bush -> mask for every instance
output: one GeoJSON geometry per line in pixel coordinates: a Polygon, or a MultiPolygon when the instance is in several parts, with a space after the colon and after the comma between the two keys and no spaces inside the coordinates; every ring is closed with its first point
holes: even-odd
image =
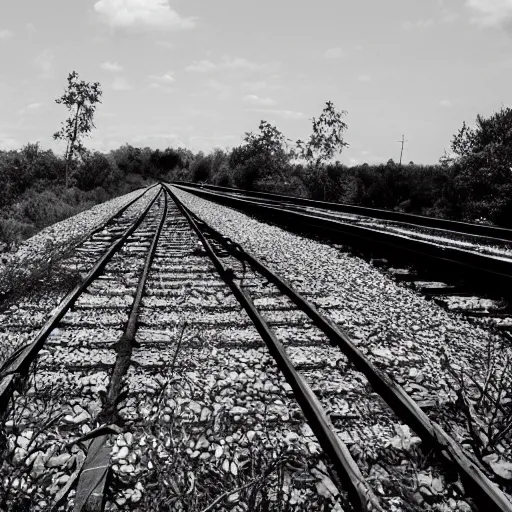
{"type": "Polygon", "coordinates": [[[239,165],[232,170],[232,181],[234,186],[242,189],[251,190],[254,188],[254,184],[258,176],[258,167],[255,165],[239,165]]]}
{"type": "Polygon", "coordinates": [[[108,154],[97,152],[86,154],[83,161],[73,163],[71,173],[71,188],[65,188],[64,181],[66,164],[63,158],[57,156],[51,151],[43,151],[37,143],[28,145],[18,151],[0,151],[0,174],[3,180],[3,185],[0,190],[0,241],[4,244],[15,245],[45,227],[114,197],[148,185],[156,178],[170,173],[178,166],[188,164],[193,155],[186,150],[169,148],[164,151],[136,148],[126,145],[108,154]]]}
{"type": "Polygon", "coordinates": [[[205,182],[209,181],[210,175],[210,161],[200,152],[191,164],[189,169],[190,173],[191,180],[194,182],[205,182]]]}
{"type": "Polygon", "coordinates": [[[3,250],[7,249],[9,247],[18,245],[24,240],[32,236],[37,232],[37,228],[33,223],[20,221],[16,219],[8,217],[0,217],[0,243],[4,245],[3,250]]]}
{"type": "Polygon", "coordinates": [[[80,164],[72,175],[73,183],[80,189],[86,191],[102,186],[112,181],[113,170],[111,164],[106,155],[96,152],[87,156],[81,165],[80,164]]]}

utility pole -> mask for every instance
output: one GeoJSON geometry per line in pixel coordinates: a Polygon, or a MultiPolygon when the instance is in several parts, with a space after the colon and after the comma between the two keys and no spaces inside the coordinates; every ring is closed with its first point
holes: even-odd
{"type": "Polygon", "coordinates": [[[404,143],[407,142],[409,142],[404,139],[404,135],[402,135],[402,140],[397,142],[401,142],[401,148],[400,161],[399,165],[401,166],[402,162],[402,157],[403,153],[404,143]]]}

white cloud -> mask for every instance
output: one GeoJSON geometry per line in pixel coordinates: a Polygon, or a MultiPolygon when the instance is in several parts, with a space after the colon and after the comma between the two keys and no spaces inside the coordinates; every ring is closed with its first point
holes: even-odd
{"type": "Polygon", "coordinates": [[[434,23],[433,19],[428,18],[430,19],[423,20],[419,20],[414,22],[410,21],[406,21],[402,24],[402,28],[407,31],[422,30],[430,27],[434,25],[434,23]]]}
{"type": "Polygon", "coordinates": [[[34,102],[29,104],[28,104],[23,108],[19,111],[20,115],[23,115],[30,111],[36,110],[44,105],[44,103],[40,102],[34,102]]]}
{"type": "Polygon", "coordinates": [[[305,117],[305,114],[299,111],[284,110],[278,109],[254,108],[249,111],[264,113],[271,115],[275,115],[287,119],[301,119],[305,117]]]}
{"type": "Polygon", "coordinates": [[[248,89],[252,91],[258,91],[269,88],[269,84],[265,81],[249,81],[243,83],[243,86],[248,89]]]}
{"type": "Polygon", "coordinates": [[[158,132],[154,133],[145,133],[141,134],[133,135],[129,137],[129,141],[135,144],[140,145],[154,147],[163,148],[171,146],[184,146],[186,145],[182,139],[176,133],[168,132],[158,132]]]}
{"type": "Polygon", "coordinates": [[[195,27],[195,21],[191,18],[184,18],[171,8],[168,0],[98,0],[94,6],[94,10],[100,15],[104,22],[113,27],[125,28],[130,27],[164,28],[181,29],[187,29],[195,27]]]}
{"type": "Polygon", "coordinates": [[[248,60],[244,58],[232,58],[228,56],[223,56],[221,61],[220,67],[227,69],[242,69],[251,71],[255,71],[264,67],[266,65],[259,65],[248,60]]]}
{"type": "Polygon", "coordinates": [[[443,15],[440,20],[441,23],[453,23],[457,21],[461,17],[459,13],[456,12],[444,11],[443,15]]]}
{"type": "Polygon", "coordinates": [[[191,136],[189,139],[191,147],[195,149],[207,150],[217,148],[224,148],[229,145],[234,143],[235,141],[239,140],[240,136],[234,135],[216,135],[212,136],[191,136]]]}
{"type": "Polygon", "coordinates": [[[149,87],[155,89],[159,89],[171,94],[175,90],[168,86],[176,81],[171,73],[169,71],[163,75],[148,75],[148,79],[150,82],[149,87]]]}
{"type": "Polygon", "coordinates": [[[474,22],[486,26],[494,26],[506,24],[512,22],[512,0],[467,0],[466,5],[477,15],[471,20],[474,22]]]}
{"type": "Polygon", "coordinates": [[[224,84],[214,79],[207,80],[206,86],[218,92],[219,94],[219,99],[224,100],[228,99],[231,95],[232,89],[231,85],[224,84]]]}
{"type": "Polygon", "coordinates": [[[118,91],[129,90],[133,88],[131,86],[124,77],[117,77],[113,82],[111,86],[112,88],[113,89],[118,91]]]}
{"type": "Polygon", "coordinates": [[[123,70],[122,66],[116,62],[112,62],[106,61],[108,62],[104,62],[101,64],[101,68],[107,71],[114,72],[119,72],[123,70]]]}
{"type": "Polygon", "coordinates": [[[36,32],[36,28],[34,24],[32,23],[27,23],[25,26],[26,30],[30,32],[36,32]]]}
{"type": "Polygon", "coordinates": [[[167,93],[173,93],[174,91],[174,89],[170,87],[155,82],[151,82],[149,85],[149,87],[153,89],[157,89],[163,91],[167,93]]]}
{"type": "Polygon", "coordinates": [[[239,137],[239,135],[222,135],[220,136],[192,136],[191,135],[190,140],[219,140],[223,141],[233,139],[235,139],[239,137]]]}
{"type": "Polygon", "coordinates": [[[234,145],[238,145],[241,141],[241,135],[218,135],[208,136],[192,136],[189,138],[187,146],[193,151],[200,151],[209,152],[218,148],[223,149],[228,149],[234,145]]]}
{"type": "Polygon", "coordinates": [[[364,74],[359,76],[358,76],[357,80],[360,82],[370,82],[371,80],[371,76],[367,75],[368,74],[364,74]]]}
{"type": "Polygon", "coordinates": [[[149,75],[149,79],[150,81],[160,83],[167,84],[175,82],[175,79],[170,71],[161,75],[149,75]]]}
{"type": "Polygon", "coordinates": [[[202,60],[200,61],[194,61],[193,63],[186,67],[186,71],[199,72],[208,72],[214,70],[217,66],[213,63],[207,60],[202,60]]]}
{"type": "Polygon", "coordinates": [[[270,64],[257,64],[245,58],[239,57],[234,58],[226,55],[225,54],[217,64],[208,60],[195,61],[185,68],[187,71],[198,72],[203,72],[205,73],[218,70],[239,70],[252,72],[257,71],[266,71],[271,72],[276,70],[277,64],[274,63],[270,64]]]}
{"type": "Polygon", "coordinates": [[[40,69],[40,73],[39,77],[43,79],[52,79],[55,75],[54,64],[55,56],[52,51],[47,49],[42,52],[36,57],[35,62],[36,67],[40,69]]]}
{"type": "Polygon", "coordinates": [[[440,105],[444,107],[448,107],[452,106],[451,100],[445,99],[439,102],[440,105]]]}
{"type": "MultiPolygon", "coordinates": [[[[264,80],[246,80],[241,83],[244,89],[250,92],[257,93],[265,90],[270,91],[281,90],[285,87],[281,84],[277,83],[271,83],[264,80]]],[[[278,74],[274,76],[270,76],[271,79],[278,80],[281,78],[278,74]]]]}
{"type": "Polygon", "coordinates": [[[345,53],[343,49],[339,47],[333,47],[335,48],[330,48],[326,50],[324,54],[324,58],[329,59],[337,59],[342,57],[345,53]]]}
{"type": "Polygon", "coordinates": [[[12,37],[13,37],[14,33],[11,31],[6,29],[2,29],[1,31],[0,29],[0,39],[8,39],[12,37]]]}
{"type": "Polygon", "coordinates": [[[263,98],[253,94],[248,94],[243,97],[243,101],[254,105],[267,106],[277,105],[275,104],[278,103],[270,98],[263,98]]]}

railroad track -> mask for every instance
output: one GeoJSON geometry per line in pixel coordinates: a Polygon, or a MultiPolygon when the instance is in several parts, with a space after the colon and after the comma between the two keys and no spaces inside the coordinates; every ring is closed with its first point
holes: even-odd
{"type": "Polygon", "coordinates": [[[451,220],[393,211],[388,210],[315,200],[279,194],[245,190],[235,188],[212,185],[204,183],[200,184],[189,182],[176,182],[176,185],[184,185],[188,187],[204,189],[237,196],[244,198],[253,198],[261,200],[269,204],[284,204],[290,206],[308,207],[313,211],[333,212],[344,213],[365,218],[376,219],[430,228],[434,228],[464,235],[472,235],[504,241],[512,241],[512,230],[499,227],[451,220]]]}
{"type": "Polygon", "coordinates": [[[177,184],[183,189],[200,196],[247,212],[293,231],[324,238],[372,262],[393,279],[404,283],[450,311],[458,312],[495,327],[512,340],[512,230],[379,210],[327,203],[257,192],[243,193],[234,189],[206,185],[200,186],[188,184],[184,186],[177,184]]]}
{"type": "Polygon", "coordinates": [[[357,510],[426,509],[432,504],[406,491],[416,487],[416,472],[432,475],[427,483],[434,502],[469,510],[512,510],[504,494],[488,479],[481,467],[394,382],[371,363],[344,332],[315,309],[309,298],[300,294],[250,254],[203,223],[178,200],[170,188],[163,186],[136,220],[117,229],[119,235],[40,331],[33,343],[3,368],[0,390],[5,442],[11,449],[2,506],[30,504],[33,510],[158,510],[156,501],[181,510],[247,509],[250,500],[262,510],[277,510],[277,503],[287,501],[294,510],[324,510],[326,506],[357,510]],[[387,483],[383,486],[375,463],[386,464],[387,483]]]}

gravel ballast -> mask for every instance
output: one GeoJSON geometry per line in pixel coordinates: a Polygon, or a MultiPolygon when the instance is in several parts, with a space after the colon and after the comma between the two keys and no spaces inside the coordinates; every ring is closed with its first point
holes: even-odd
{"type": "Polygon", "coordinates": [[[15,253],[3,255],[0,267],[0,276],[8,268],[14,266],[33,267],[50,257],[57,258],[86,238],[88,233],[92,231],[113,215],[129,202],[142,194],[144,190],[139,189],[132,192],[97,205],[74,216],[45,228],[32,237],[24,241],[15,253]]]}
{"type": "MultiPolygon", "coordinates": [[[[6,261],[0,269],[0,292],[5,295],[0,317],[3,327],[0,331],[0,363],[20,345],[30,342],[44,323],[53,309],[75,285],[80,272],[87,273],[111,242],[107,241],[101,246],[88,241],[89,235],[128,203],[141,195],[145,191],[140,189],[128,194],[115,198],[47,228],[24,242],[16,253],[4,257],[6,261]]],[[[156,188],[127,208],[121,217],[128,219],[135,218],[145,208],[156,192],[156,188]]]]}
{"type": "MultiPolygon", "coordinates": [[[[510,355],[511,351],[500,336],[483,327],[473,325],[459,315],[447,312],[435,303],[426,300],[416,292],[394,282],[364,260],[338,250],[332,246],[293,234],[275,226],[262,223],[230,208],[224,207],[174,188],[176,195],[204,221],[254,254],[306,296],[312,295],[311,299],[319,309],[347,332],[372,362],[395,378],[432,419],[441,423],[459,443],[469,437],[465,418],[454,407],[457,397],[454,391],[455,383],[445,364],[449,360],[452,369],[461,371],[483,384],[487,375],[487,355],[490,347],[498,355],[495,368],[497,373],[510,355]],[[312,294],[323,294],[326,299],[316,300],[312,294]]],[[[510,435],[499,451],[510,454],[510,435]]]]}
{"type": "Polygon", "coordinates": [[[411,224],[404,222],[398,222],[357,215],[338,212],[332,212],[317,208],[305,207],[306,212],[340,220],[346,223],[358,225],[380,231],[384,231],[412,239],[460,249],[506,259],[512,259],[512,244],[505,240],[498,240],[484,236],[479,236],[437,228],[411,224]]]}
{"type": "MultiPolygon", "coordinates": [[[[138,331],[126,366],[116,414],[106,421],[120,426],[121,433],[112,437],[113,483],[106,510],[153,510],[165,503],[174,510],[226,510],[244,512],[251,510],[260,483],[265,489],[260,498],[293,511],[346,510],[343,487],[329,478],[328,464],[290,389],[253,325],[213,267],[184,218],[169,215],[157,246],[138,317],[138,331]]],[[[464,368],[482,383],[487,378],[486,351],[489,344],[503,356],[495,368],[500,370],[509,351],[494,334],[432,304],[412,290],[399,286],[371,265],[332,246],[295,235],[184,192],[176,192],[201,218],[264,261],[346,331],[373,363],[397,379],[431,418],[441,422],[459,442],[468,438],[467,426],[456,407],[453,370],[464,368]]],[[[39,354],[36,368],[24,391],[16,392],[12,417],[6,424],[13,471],[4,463],[8,478],[3,481],[9,500],[28,492],[43,511],[67,485],[71,485],[85,459],[85,450],[71,440],[87,434],[112,414],[104,399],[125,355],[121,343],[134,292],[164,202],[161,197],[136,231],[58,325],[39,354]]],[[[389,511],[428,510],[440,512],[477,510],[465,498],[468,493],[434,461],[426,461],[418,440],[368,387],[366,381],[307,319],[256,273],[223,254],[223,262],[250,293],[251,297],[320,401],[340,438],[345,442],[363,474],[389,511]]],[[[82,276],[154,195],[150,195],[123,214],[124,223],[116,222],[61,256],[58,267],[82,276]]],[[[29,300],[15,302],[8,313],[0,316],[3,332],[19,343],[32,339],[58,293],[38,301],[36,294],[28,294],[29,300]]],[[[501,441],[492,461],[508,479],[510,435],[501,441]]],[[[73,507],[74,490],[67,495],[67,511],[73,507]]]]}
{"type": "MultiPolygon", "coordinates": [[[[75,303],[74,310],[67,313],[39,353],[36,372],[30,377],[25,391],[16,396],[7,424],[10,460],[3,465],[5,500],[9,505],[28,493],[32,504],[30,510],[47,510],[77,475],[87,453],[80,444],[72,442],[104,422],[118,424],[123,432],[111,439],[113,482],[106,506],[108,511],[161,510],[185,511],[224,510],[243,512],[254,509],[248,503],[257,501],[255,487],[271,504],[257,510],[277,510],[277,502],[288,500],[287,511],[342,511],[340,493],[327,474],[327,463],[288,386],[251,323],[239,307],[205,253],[199,250],[196,237],[183,218],[170,216],[156,249],[154,265],[149,275],[139,319],[139,328],[124,381],[125,397],[118,403],[118,421],[106,420],[105,393],[115,375],[120,345],[140,269],[156,222],[154,215],[152,228],[145,220],[120,252],[115,255],[102,274],[75,303]]],[[[73,510],[74,488],[67,495],[65,510],[73,510]]]]}

